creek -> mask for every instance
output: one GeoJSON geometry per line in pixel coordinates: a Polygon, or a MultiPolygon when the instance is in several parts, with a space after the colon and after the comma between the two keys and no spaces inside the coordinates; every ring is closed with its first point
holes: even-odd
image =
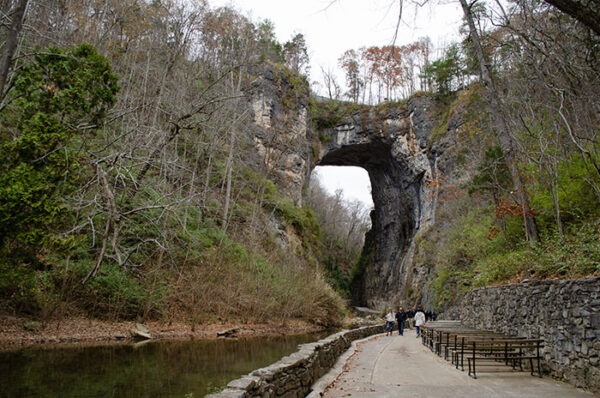
{"type": "Polygon", "coordinates": [[[154,341],[139,345],[110,345],[91,347],[49,348],[28,348],[15,351],[0,352],[0,398],[28,397],[63,398],[129,397],[144,398],[169,397],[196,398],[221,389],[230,381],[259,368],[266,366],[296,351],[298,344],[313,342],[325,337],[327,333],[301,335],[236,339],[168,341],[154,341]]]}

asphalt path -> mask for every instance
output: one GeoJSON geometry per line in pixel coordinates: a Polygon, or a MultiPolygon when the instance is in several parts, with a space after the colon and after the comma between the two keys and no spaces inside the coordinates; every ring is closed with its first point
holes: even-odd
{"type": "Polygon", "coordinates": [[[451,398],[511,397],[518,398],[589,398],[598,396],[591,393],[577,389],[571,385],[554,380],[547,376],[540,378],[527,372],[512,371],[509,367],[495,369],[501,372],[478,372],[477,379],[470,378],[467,371],[461,371],[423,346],[413,330],[407,330],[402,337],[395,332],[394,336],[377,335],[354,343],[352,348],[342,355],[332,370],[314,385],[310,398],[321,396],[331,398],[349,397],[406,398],[412,397],[451,398]]]}

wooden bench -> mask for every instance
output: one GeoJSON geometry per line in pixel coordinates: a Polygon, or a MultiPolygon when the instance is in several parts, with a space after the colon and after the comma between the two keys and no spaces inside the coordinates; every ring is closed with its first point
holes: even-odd
{"type": "Polygon", "coordinates": [[[441,357],[443,349],[444,355],[444,359],[448,360],[452,351],[457,352],[465,338],[501,338],[506,336],[487,330],[479,330],[472,329],[468,330],[439,330],[439,336],[434,344],[437,344],[437,355],[441,357]]]}
{"type": "Polygon", "coordinates": [[[538,339],[530,339],[515,337],[502,338],[494,337],[480,337],[474,338],[461,338],[460,354],[454,357],[457,368],[459,363],[464,370],[464,358],[467,358],[469,376],[477,379],[477,370],[481,371],[481,367],[491,370],[492,367],[502,372],[506,369],[498,365],[509,366],[514,370],[518,370],[523,371],[523,362],[528,361],[531,374],[532,376],[537,371],[538,376],[542,378],[541,363],[541,357],[540,353],[542,344],[542,340],[538,339]]]}
{"type": "Polygon", "coordinates": [[[502,371],[508,366],[513,370],[523,370],[523,363],[528,363],[532,375],[536,372],[542,378],[541,365],[541,354],[542,340],[510,336],[487,330],[474,329],[465,327],[455,320],[448,322],[427,322],[422,328],[422,343],[439,356],[443,355],[446,360],[450,360],[452,364],[464,371],[465,357],[467,361],[469,377],[477,378],[477,372],[483,368],[491,372],[496,368],[502,371]]]}
{"type": "Polygon", "coordinates": [[[436,332],[442,329],[447,330],[461,330],[465,328],[460,324],[460,321],[430,321],[421,326],[421,337],[423,345],[428,346],[433,352],[435,348],[436,332]]]}
{"type": "Polygon", "coordinates": [[[481,344],[489,341],[492,345],[494,341],[509,340],[519,339],[522,340],[522,338],[510,337],[500,334],[490,333],[471,333],[469,334],[460,334],[454,336],[453,343],[448,349],[451,362],[456,368],[464,371],[464,358],[472,354],[472,344],[473,342],[481,344]]]}
{"type": "Polygon", "coordinates": [[[437,324],[437,322],[430,324],[429,322],[424,325],[422,336],[422,343],[439,356],[441,357],[443,351],[445,359],[448,359],[449,351],[449,347],[454,346],[456,349],[458,335],[491,336],[501,337],[505,336],[492,331],[467,328],[458,323],[437,324]]]}

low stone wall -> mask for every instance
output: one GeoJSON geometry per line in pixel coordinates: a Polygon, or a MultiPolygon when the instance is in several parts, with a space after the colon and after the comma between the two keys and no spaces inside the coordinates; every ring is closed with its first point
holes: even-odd
{"type": "Polygon", "coordinates": [[[340,355],[350,347],[352,342],[384,331],[383,325],[363,327],[340,332],[314,343],[300,345],[298,351],[265,368],[258,369],[247,375],[230,382],[222,392],[206,396],[212,398],[236,398],[259,397],[304,397],[310,392],[311,386],[333,366],[340,355]]]}
{"type": "Polygon", "coordinates": [[[461,319],[464,325],[481,329],[487,329],[511,335],[544,339],[544,370],[550,373],[552,377],[566,381],[576,386],[600,393],[600,276],[580,279],[555,281],[554,280],[542,281],[535,280],[517,284],[477,289],[466,295],[462,302],[461,319]]]}

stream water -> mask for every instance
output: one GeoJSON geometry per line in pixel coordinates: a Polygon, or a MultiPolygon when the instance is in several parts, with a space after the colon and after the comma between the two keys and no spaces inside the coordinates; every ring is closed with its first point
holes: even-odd
{"type": "Polygon", "coordinates": [[[23,349],[18,351],[0,352],[0,398],[28,397],[62,398],[121,397],[151,398],[166,397],[196,398],[202,397],[223,387],[230,381],[255,369],[266,366],[297,350],[298,344],[320,340],[325,334],[305,335],[243,339],[198,340],[150,342],[139,346],[129,345],[118,345],[91,347],[41,349],[23,349]]]}

